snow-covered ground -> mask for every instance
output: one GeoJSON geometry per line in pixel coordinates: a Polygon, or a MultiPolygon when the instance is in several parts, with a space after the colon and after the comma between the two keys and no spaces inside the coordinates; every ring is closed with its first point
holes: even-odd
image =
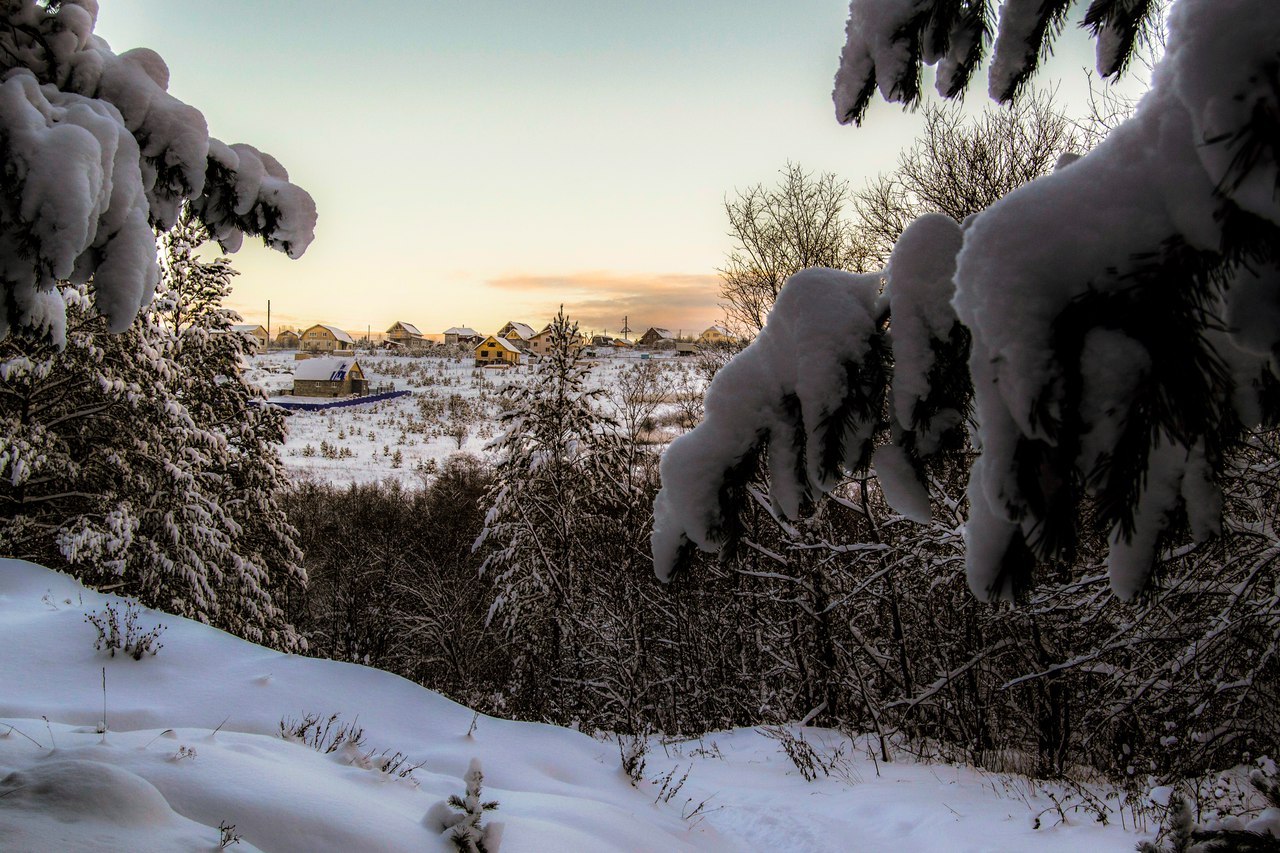
{"type": "Polygon", "coordinates": [[[807,783],[774,741],[751,729],[714,734],[693,742],[650,746],[643,782],[634,787],[622,771],[618,744],[567,729],[483,717],[405,679],[363,666],[283,655],[178,617],[142,610],[139,629],[165,625],[158,654],[137,661],[95,650],[96,630],[84,616],[126,606],[120,599],[86,590],[68,577],[28,563],[3,559],[0,565],[0,835],[2,851],[159,851],[216,850],[226,825],[242,841],[231,849],[310,852],[452,850],[448,838],[422,821],[434,804],[462,790],[462,776],[473,757],[483,762],[486,796],[501,805],[485,819],[504,823],[502,851],[855,850],[927,851],[1131,850],[1140,836],[1075,812],[1060,826],[1051,801],[1028,780],[943,765],[878,764],[830,731],[803,730],[810,744],[843,744],[846,754],[831,776],[807,783]],[[280,736],[280,723],[310,714],[339,716],[364,728],[364,746],[326,754],[280,736]],[[383,751],[420,765],[406,780],[370,766],[383,751]]]}
{"type": "MultiPolygon", "coordinates": [[[[312,476],[341,485],[392,480],[415,486],[449,456],[460,451],[483,455],[485,446],[496,436],[505,388],[530,382],[535,368],[524,366],[502,370],[477,369],[470,359],[373,355],[357,357],[373,385],[387,383],[412,392],[409,396],[364,405],[316,412],[292,412],[288,420],[289,433],[282,454],[287,469],[297,476],[312,476]]],[[[274,397],[292,389],[293,352],[275,352],[251,357],[247,376],[274,397]]],[[[624,372],[641,364],[637,353],[595,359],[590,378],[595,386],[611,392],[624,372]]],[[[663,355],[654,357],[655,367],[669,377],[687,378],[688,386],[701,388],[690,360],[663,355]]],[[[671,393],[674,382],[667,380],[663,386],[671,393]]],[[[612,395],[606,392],[606,407],[612,395]]]]}

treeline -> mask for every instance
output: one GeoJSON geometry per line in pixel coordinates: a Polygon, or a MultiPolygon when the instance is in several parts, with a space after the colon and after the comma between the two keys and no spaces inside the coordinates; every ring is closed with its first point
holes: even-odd
{"type": "Polygon", "coordinates": [[[311,653],[390,669],[484,712],[592,729],[693,735],[720,728],[799,720],[882,736],[886,744],[990,767],[1054,776],[1085,768],[1134,783],[1222,768],[1275,751],[1280,721],[1280,537],[1276,532],[1278,436],[1266,433],[1251,441],[1227,485],[1227,533],[1209,547],[1170,542],[1155,593],[1131,606],[1110,595],[1100,557],[1104,542],[1083,543],[1077,564],[1056,566],[1016,606],[980,604],[967,590],[963,567],[963,467],[939,487],[934,524],[921,527],[889,512],[872,481],[853,481],[801,524],[775,521],[762,498],[747,515],[742,547],[726,559],[702,559],[667,586],[654,580],[647,548],[649,508],[657,487],[654,456],[623,442],[613,483],[628,482],[627,509],[617,505],[617,490],[567,472],[555,503],[565,510],[522,549],[554,548],[564,561],[544,588],[505,619],[512,588],[490,559],[508,544],[491,538],[473,551],[505,474],[470,456],[454,456],[426,487],[298,485],[285,501],[306,556],[310,587],[287,604],[290,619],[309,640],[311,653]]]}

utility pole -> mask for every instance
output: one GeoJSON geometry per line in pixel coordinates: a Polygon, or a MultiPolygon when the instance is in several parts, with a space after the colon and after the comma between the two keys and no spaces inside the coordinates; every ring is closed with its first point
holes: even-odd
{"type": "Polygon", "coordinates": [[[621,331],[625,342],[629,340],[628,335],[632,331],[629,325],[629,317],[624,315],[623,324],[621,331]]]}
{"type": "Polygon", "coordinates": [[[272,338],[271,333],[271,304],[270,300],[267,300],[267,325],[266,329],[267,333],[266,350],[268,353],[270,350],[272,338]]]}

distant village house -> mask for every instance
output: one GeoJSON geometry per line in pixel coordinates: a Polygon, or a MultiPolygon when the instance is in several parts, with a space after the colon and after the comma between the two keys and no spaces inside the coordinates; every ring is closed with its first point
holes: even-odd
{"type": "Polygon", "coordinates": [[[516,340],[529,341],[536,334],[531,326],[522,322],[508,321],[498,332],[496,337],[503,338],[510,340],[516,340]]]}
{"type": "Polygon", "coordinates": [[[275,341],[275,346],[277,349],[288,350],[298,349],[300,344],[300,337],[298,333],[289,329],[284,329],[277,333],[275,341]]]}
{"type": "Polygon", "coordinates": [[[237,324],[232,326],[232,331],[245,337],[251,341],[251,352],[257,353],[266,349],[269,339],[267,331],[261,325],[247,324],[237,324]]]}
{"type": "MultiPolygon", "coordinates": [[[[550,353],[552,348],[552,327],[548,325],[528,339],[527,346],[527,351],[539,358],[544,357],[550,353]]],[[[574,349],[580,349],[588,345],[588,339],[580,334],[576,340],[569,345],[574,349]]],[[[519,342],[513,342],[520,346],[519,342]]]]}
{"type": "Polygon", "coordinates": [[[673,348],[676,340],[676,335],[667,329],[655,327],[651,327],[645,332],[637,342],[639,346],[658,349],[667,348],[673,348]]]}
{"type": "Polygon", "coordinates": [[[444,340],[446,345],[454,346],[457,345],[466,345],[473,346],[481,342],[485,338],[475,330],[468,327],[453,327],[444,331],[444,340]]]}
{"type": "Polygon", "coordinates": [[[386,331],[386,340],[392,342],[406,349],[420,349],[425,347],[428,343],[421,331],[414,324],[398,321],[386,331]]]}
{"type": "Polygon", "coordinates": [[[711,326],[701,333],[698,339],[699,343],[714,345],[724,344],[733,342],[733,338],[729,331],[726,327],[717,324],[711,326]]]}
{"type": "Polygon", "coordinates": [[[505,338],[494,335],[490,335],[474,348],[476,367],[486,367],[491,365],[512,366],[519,365],[521,361],[522,351],[515,343],[505,338]]]}
{"type": "Polygon", "coordinates": [[[551,351],[551,326],[549,325],[530,337],[528,341],[531,352],[540,357],[545,356],[551,351]]]}
{"type": "Polygon", "coordinates": [[[368,393],[368,382],[358,362],[352,357],[318,357],[297,362],[294,374],[293,395],[303,397],[336,397],[368,393]]]}
{"type": "Polygon", "coordinates": [[[323,324],[316,324],[303,332],[301,342],[301,349],[305,351],[322,352],[345,351],[354,350],[355,342],[347,332],[336,327],[323,324]]]}

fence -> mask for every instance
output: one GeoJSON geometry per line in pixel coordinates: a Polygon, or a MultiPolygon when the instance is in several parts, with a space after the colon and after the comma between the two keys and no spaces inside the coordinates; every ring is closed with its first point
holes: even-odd
{"type": "Polygon", "coordinates": [[[408,390],[397,390],[374,393],[359,397],[339,399],[332,402],[307,403],[297,402],[286,402],[278,400],[274,400],[270,403],[292,411],[318,411],[327,409],[351,407],[405,396],[412,393],[408,390]]]}

